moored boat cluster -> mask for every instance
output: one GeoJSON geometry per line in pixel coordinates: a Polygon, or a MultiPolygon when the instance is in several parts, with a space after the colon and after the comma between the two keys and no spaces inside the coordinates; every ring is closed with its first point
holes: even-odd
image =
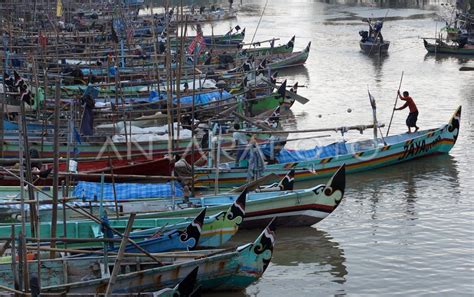
{"type": "MultiPolygon", "coordinates": [[[[226,8],[172,6],[165,0],[165,7],[152,7],[141,1],[113,1],[84,4],[73,0],[57,0],[55,5],[35,0],[34,9],[25,9],[25,2],[12,3],[1,9],[2,46],[1,122],[0,191],[0,294],[11,295],[21,294],[106,295],[200,296],[201,292],[243,290],[259,279],[271,263],[279,227],[311,226],[326,218],[342,204],[346,186],[346,174],[379,168],[430,155],[449,152],[456,142],[460,128],[461,106],[438,127],[401,134],[381,134],[382,124],[377,121],[375,99],[369,94],[373,115],[373,123],[321,129],[285,130],[280,123],[290,115],[293,104],[307,104],[311,101],[298,93],[299,82],[279,81],[278,70],[286,68],[301,67],[310,56],[311,42],[296,50],[297,36],[283,41],[276,37],[268,40],[245,42],[248,30],[238,25],[225,32],[205,32],[203,24],[238,17],[232,0],[226,8]],[[373,137],[353,142],[344,140],[304,149],[290,149],[288,143],[297,140],[288,135],[306,133],[364,131],[373,131],[373,137]],[[235,247],[229,242],[242,229],[258,229],[261,233],[252,241],[235,247]],[[312,185],[303,189],[297,184],[308,180],[312,185]]],[[[365,54],[387,54],[390,43],[381,34],[383,22],[368,19],[369,31],[361,31],[360,47],[365,54]]]]}

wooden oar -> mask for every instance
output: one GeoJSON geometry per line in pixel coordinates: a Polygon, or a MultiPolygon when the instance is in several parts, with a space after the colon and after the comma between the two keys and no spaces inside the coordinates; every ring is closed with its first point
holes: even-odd
{"type": "Polygon", "coordinates": [[[273,181],[278,179],[278,175],[274,174],[276,173],[273,173],[266,175],[254,181],[248,183],[236,188],[228,192],[230,192],[234,193],[235,192],[242,192],[245,188],[249,191],[253,191],[254,190],[259,186],[265,184],[267,184],[273,181]]]}
{"type": "MultiPolygon", "coordinates": [[[[285,89],[285,94],[295,100],[302,104],[306,104],[310,100],[297,94],[293,92],[286,90],[285,89]]],[[[278,86],[269,81],[265,79],[263,79],[263,81],[272,87],[278,89],[278,86]]]]}

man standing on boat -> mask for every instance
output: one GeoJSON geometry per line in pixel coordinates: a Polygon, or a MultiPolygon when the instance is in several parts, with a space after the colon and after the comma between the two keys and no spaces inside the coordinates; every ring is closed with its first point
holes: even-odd
{"type": "Polygon", "coordinates": [[[398,108],[395,108],[395,110],[402,110],[406,108],[407,107],[409,107],[409,114],[406,120],[406,124],[408,128],[408,133],[411,133],[411,127],[414,127],[416,133],[419,129],[419,128],[416,124],[418,116],[419,113],[416,105],[412,98],[410,97],[408,91],[404,91],[402,96],[398,90],[398,95],[401,100],[405,101],[404,105],[398,108]]]}

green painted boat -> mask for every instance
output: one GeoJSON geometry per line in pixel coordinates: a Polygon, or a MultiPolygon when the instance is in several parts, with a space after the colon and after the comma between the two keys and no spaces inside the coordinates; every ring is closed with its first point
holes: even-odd
{"type": "Polygon", "coordinates": [[[239,52],[239,56],[242,57],[251,56],[249,55],[258,56],[262,55],[265,56],[269,56],[277,54],[290,54],[293,52],[295,40],[295,36],[293,36],[288,43],[282,45],[271,47],[255,47],[251,48],[243,49],[239,52]]]}
{"type": "Polygon", "coordinates": [[[298,66],[305,64],[309,56],[310,49],[311,45],[311,42],[309,42],[305,49],[299,52],[295,52],[289,55],[283,55],[281,56],[277,55],[272,57],[268,59],[267,67],[273,70],[281,69],[286,68],[298,66]]]}
{"type": "Polygon", "coordinates": [[[442,54],[463,55],[474,55],[474,46],[472,45],[466,45],[462,48],[456,45],[449,45],[445,43],[438,39],[437,39],[435,44],[432,44],[425,40],[427,39],[423,39],[424,45],[426,49],[429,53],[438,54],[442,54]]]}
{"type": "MultiPolygon", "coordinates": [[[[239,227],[244,220],[246,203],[245,204],[246,193],[241,193],[233,203],[227,206],[227,210],[220,212],[213,212],[214,214],[205,218],[202,228],[198,245],[200,247],[217,247],[221,246],[229,240],[238,231],[239,227]]],[[[193,216],[185,217],[180,217],[154,218],[151,219],[145,218],[140,219],[138,217],[134,222],[130,236],[141,242],[157,233],[161,233],[173,230],[184,230],[194,218],[193,216]]],[[[67,220],[65,227],[63,221],[59,220],[57,226],[57,237],[63,237],[79,239],[102,238],[104,235],[102,231],[102,226],[90,220],[83,220],[77,221],[67,220]]],[[[107,218],[109,226],[121,232],[125,230],[128,220],[127,218],[107,218]]],[[[51,222],[42,222],[39,226],[39,238],[51,238],[51,222]]],[[[11,224],[0,224],[0,237],[7,237],[11,236],[11,224]]],[[[97,243],[68,243],[68,247],[97,247],[97,243]]],[[[29,223],[26,224],[27,237],[31,237],[31,231],[29,223]]],[[[22,225],[15,224],[15,233],[19,234],[22,225]]],[[[61,241],[57,245],[64,245],[61,241]]]]}
{"type": "Polygon", "coordinates": [[[252,116],[256,116],[262,113],[270,110],[274,110],[278,107],[280,107],[280,113],[288,111],[293,105],[296,100],[288,96],[282,97],[277,91],[269,95],[261,97],[257,100],[248,101],[246,104],[246,109],[252,116]]]}

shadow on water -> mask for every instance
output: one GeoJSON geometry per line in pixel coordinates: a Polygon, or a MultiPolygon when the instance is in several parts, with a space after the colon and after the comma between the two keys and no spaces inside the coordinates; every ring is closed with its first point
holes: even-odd
{"type": "Polygon", "coordinates": [[[431,53],[427,53],[424,57],[424,61],[433,60],[433,59],[437,62],[439,63],[447,61],[457,61],[458,65],[463,65],[470,62],[474,61],[474,56],[470,55],[455,55],[436,53],[438,54],[431,53]]]}
{"type": "MultiPolygon", "coordinates": [[[[298,227],[296,228],[281,228],[276,230],[276,243],[271,264],[265,273],[264,279],[256,284],[257,288],[251,287],[248,292],[244,292],[226,293],[226,296],[240,296],[259,295],[254,293],[262,284],[262,291],[266,283],[260,284],[263,281],[286,281],[282,278],[293,276],[282,273],[288,267],[295,267],[303,265],[310,265],[312,269],[305,269],[303,277],[307,277],[315,282],[323,280],[328,281],[327,275],[330,275],[329,280],[339,286],[345,283],[348,272],[345,264],[346,260],[343,249],[339,245],[327,232],[310,227],[298,227]],[[325,276],[318,277],[318,273],[325,276]]],[[[240,245],[244,243],[251,242],[259,235],[260,230],[245,231],[241,231],[230,241],[228,245],[240,245]]],[[[221,296],[218,294],[207,294],[204,296],[221,296]]]]}
{"type": "Polygon", "coordinates": [[[286,77],[296,82],[298,80],[309,80],[310,78],[308,69],[303,65],[299,66],[278,70],[278,76],[281,77],[286,77]]]}

